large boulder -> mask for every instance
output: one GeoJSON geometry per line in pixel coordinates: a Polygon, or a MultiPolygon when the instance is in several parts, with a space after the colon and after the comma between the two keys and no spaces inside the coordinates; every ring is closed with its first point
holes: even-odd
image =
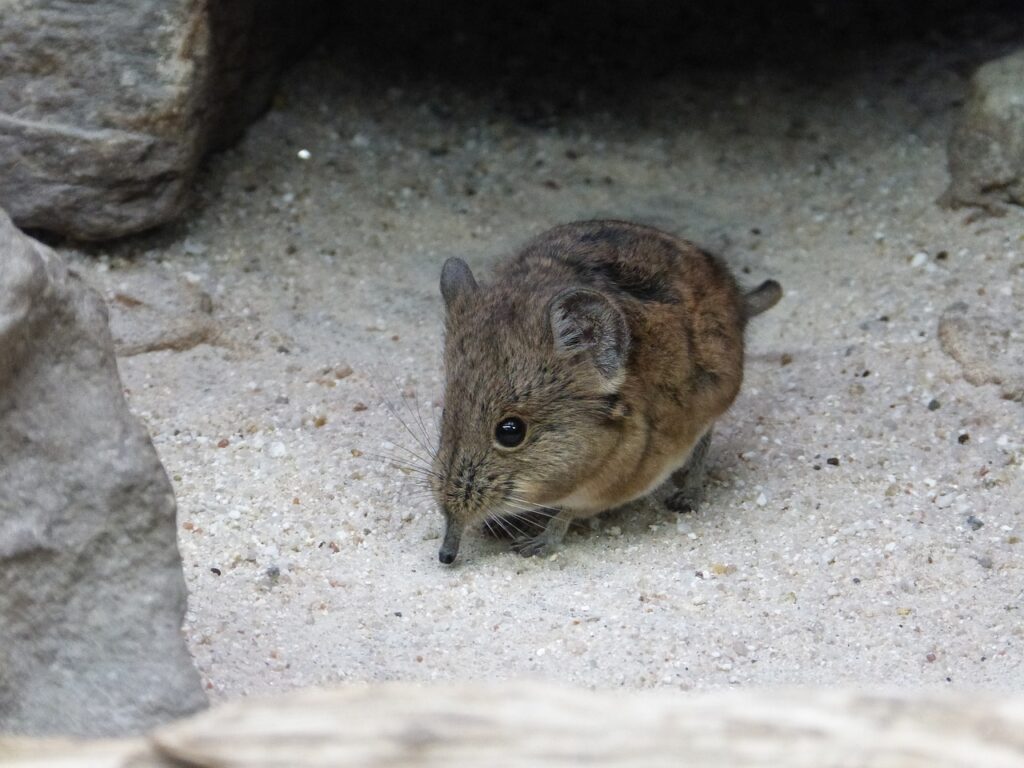
{"type": "Polygon", "coordinates": [[[255,0],[243,3],[207,3],[194,0],[93,0],[56,4],[45,0],[7,0],[0,24],[0,202],[19,226],[53,231],[81,239],[107,239],[150,228],[175,218],[186,206],[190,184],[204,153],[234,138],[269,102],[279,70],[290,55],[317,27],[318,0],[255,0]]]}
{"type": "Polygon", "coordinates": [[[173,491],[144,427],[127,411],[102,299],[70,271],[56,253],[19,232],[0,209],[0,732],[104,735],[134,733],[205,706],[205,696],[181,634],[186,594],[177,543],[173,491]]]}
{"type": "Polygon", "coordinates": [[[1007,204],[1024,205],[1024,49],[1011,55],[990,62],[980,67],[971,79],[969,96],[950,139],[948,158],[951,182],[942,199],[945,204],[954,207],[968,205],[981,207],[992,213],[1003,213],[1007,204]]]}

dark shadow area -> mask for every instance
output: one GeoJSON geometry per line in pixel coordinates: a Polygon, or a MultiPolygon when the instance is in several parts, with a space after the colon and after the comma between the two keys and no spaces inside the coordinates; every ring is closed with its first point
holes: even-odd
{"type": "MultiPolygon", "coordinates": [[[[924,114],[953,112],[961,107],[969,74],[981,64],[1024,45],[1024,4],[1016,0],[906,0],[786,0],[776,3],[750,3],[739,0],[526,0],[516,2],[381,0],[372,3],[262,0],[253,6],[245,35],[229,23],[232,16],[223,9],[213,12],[218,55],[233,63],[214,85],[223,119],[208,141],[214,152],[230,147],[260,114],[303,102],[300,93],[311,89],[320,96],[321,111],[304,116],[310,126],[336,125],[343,134],[355,123],[354,104],[397,142],[417,133],[407,121],[416,118],[438,129],[424,149],[437,164],[449,161],[457,128],[502,123],[503,129],[557,130],[637,141],[644,131],[651,137],[673,136],[682,125],[720,135],[722,147],[764,140],[783,105],[786,137],[796,145],[821,143],[823,129],[807,127],[823,116],[840,122],[852,115],[857,96],[869,102],[880,97],[881,85],[901,87],[924,114]],[[292,68],[283,81],[278,76],[288,65],[292,68]]],[[[129,247],[161,248],[184,237],[186,223],[205,203],[195,198],[191,211],[178,221],[125,241],[129,247]]],[[[838,149],[821,146],[814,162],[829,164],[838,149]]],[[[54,245],[65,241],[60,236],[32,233],[54,245]]],[[[329,161],[344,171],[350,160],[341,156],[329,161]]],[[[594,184],[611,183],[604,172],[594,176],[594,184]]],[[[83,249],[100,253],[105,246],[80,244],[83,249]]],[[[471,179],[464,186],[469,197],[478,187],[471,179]]],[[[947,130],[937,123],[924,130],[947,130]]]]}
{"type": "Polygon", "coordinates": [[[327,42],[342,65],[399,85],[428,80],[492,100],[528,122],[565,111],[617,102],[637,86],[678,75],[771,70],[806,84],[824,84],[876,59],[897,44],[913,43],[921,54],[961,48],[959,66],[965,75],[983,57],[1024,44],[1024,4],[1007,0],[952,0],[893,2],[882,0],[792,0],[776,3],[750,3],[739,0],[697,0],[689,3],[664,0],[529,0],[515,3],[475,2],[418,3],[411,0],[384,0],[373,3],[343,3],[333,9],[333,28],[327,42]],[[975,51],[983,39],[985,52],[975,51]]]}

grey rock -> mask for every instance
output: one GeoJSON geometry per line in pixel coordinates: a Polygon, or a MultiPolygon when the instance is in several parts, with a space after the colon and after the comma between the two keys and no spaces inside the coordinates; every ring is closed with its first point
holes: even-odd
{"type": "Polygon", "coordinates": [[[153,227],[176,218],[188,204],[189,187],[204,153],[233,141],[270,100],[279,71],[293,50],[318,27],[315,1],[256,0],[244,3],[199,3],[188,0],[96,0],[86,3],[6,0],[0,25],[0,203],[20,227],[49,230],[85,240],[113,238],[153,227]]]}
{"type": "Polygon", "coordinates": [[[973,309],[963,302],[957,302],[946,309],[940,319],[938,334],[941,348],[960,363],[965,380],[975,385],[993,384],[998,386],[1004,398],[1024,402],[1024,331],[1021,326],[1019,309],[1007,301],[1008,307],[992,302],[983,309],[973,309]]]}
{"type": "Polygon", "coordinates": [[[1024,205],[1024,49],[1013,54],[988,63],[979,68],[971,79],[969,96],[952,134],[948,150],[948,159],[951,182],[940,202],[952,207],[978,206],[997,214],[1004,212],[1007,204],[1024,205]]]}
{"type": "Polygon", "coordinates": [[[183,209],[187,185],[197,165],[204,134],[203,89],[209,77],[210,36],[203,5],[183,0],[143,0],[139,2],[51,3],[22,0],[5,10],[0,46],[0,190],[0,203],[20,226],[47,229],[89,240],[134,232],[170,220],[183,209]]]}
{"type": "Polygon", "coordinates": [[[105,735],[132,733],[203,707],[206,700],[180,631],[187,597],[177,543],[173,491],[144,428],[128,411],[117,371],[104,303],[50,249],[20,233],[0,209],[0,732],[105,735]]]}

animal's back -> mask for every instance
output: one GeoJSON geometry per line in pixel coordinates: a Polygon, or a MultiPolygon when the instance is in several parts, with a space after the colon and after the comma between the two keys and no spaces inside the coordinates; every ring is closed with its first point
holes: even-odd
{"type": "Polygon", "coordinates": [[[576,222],[553,228],[527,244],[516,256],[498,269],[497,281],[508,280],[532,291],[549,284],[552,289],[572,284],[593,288],[612,296],[627,315],[633,340],[629,372],[646,386],[657,386],[673,400],[687,402],[718,389],[730,403],[741,383],[743,358],[744,296],[727,268],[720,260],[687,241],[648,226],[610,220],[576,222]]]}

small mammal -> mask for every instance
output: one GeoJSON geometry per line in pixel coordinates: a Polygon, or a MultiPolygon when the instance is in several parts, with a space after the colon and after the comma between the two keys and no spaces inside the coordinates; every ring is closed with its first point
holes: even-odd
{"type": "Polygon", "coordinates": [[[585,518],[647,495],[672,475],[677,487],[666,504],[679,512],[695,508],[700,501],[712,424],[735,400],[743,378],[744,328],[749,319],[773,306],[782,297],[781,285],[771,280],[744,294],[725,264],[688,242],[654,228],[605,219],[561,225],[537,237],[496,269],[493,282],[479,286],[466,262],[453,257],[444,264],[439,285],[446,308],[444,357],[446,382],[440,438],[431,473],[432,491],[447,525],[439,555],[441,563],[454,563],[466,526],[494,519],[519,533],[512,546],[525,556],[547,553],[558,546],[574,518],[585,518]],[[538,513],[546,523],[540,531],[522,531],[522,513],[538,513]]]}

